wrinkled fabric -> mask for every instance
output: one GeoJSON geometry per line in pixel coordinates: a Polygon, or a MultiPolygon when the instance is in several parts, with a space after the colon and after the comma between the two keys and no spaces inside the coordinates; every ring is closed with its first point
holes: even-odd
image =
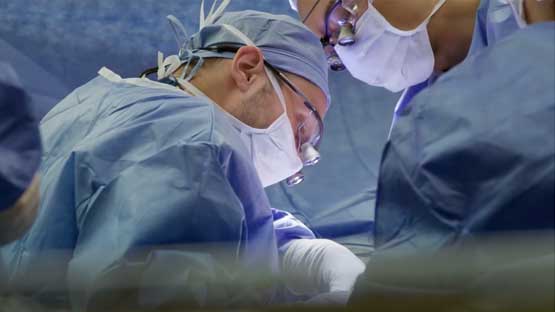
{"type": "MultiPolygon", "coordinates": [[[[64,290],[66,283],[71,287],[71,300],[74,308],[90,307],[102,302],[123,281],[138,289],[136,305],[143,307],[156,307],[177,300],[191,300],[196,306],[214,302],[225,305],[235,297],[214,284],[239,277],[229,268],[240,267],[270,275],[278,271],[277,248],[273,225],[273,216],[266,196],[242,142],[221,112],[204,99],[190,96],[176,88],[142,79],[119,81],[98,77],[73,92],[48,113],[41,124],[44,140],[41,193],[42,201],[37,221],[26,237],[2,252],[9,262],[12,281],[48,298],[48,290],[64,290]],[[155,287],[158,283],[169,283],[172,287],[155,287]]],[[[267,302],[274,293],[270,290],[255,293],[251,291],[252,301],[259,303],[267,302]]]]}
{"type": "Polygon", "coordinates": [[[29,95],[22,87],[18,78],[11,66],[0,61],[0,211],[11,208],[30,185],[40,163],[41,145],[38,123],[34,116],[29,95]]]}
{"type": "Polygon", "coordinates": [[[492,45],[510,35],[521,28],[518,22],[518,18],[513,14],[515,13],[507,0],[482,0],[480,3],[477,14],[473,38],[469,52],[469,56],[479,52],[485,48],[492,45]]]}
{"type": "Polygon", "coordinates": [[[431,87],[426,88],[413,98],[411,104],[399,113],[382,157],[376,208],[375,240],[382,252],[410,252],[420,249],[437,248],[469,236],[490,232],[553,229],[554,223],[555,144],[553,139],[555,131],[555,79],[553,69],[555,65],[554,23],[535,24],[520,30],[512,15],[503,16],[499,10],[511,10],[509,6],[501,7],[498,0],[483,0],[478,11],[475,33],[469,55],[464,62],[439,78],[431,87]]]}

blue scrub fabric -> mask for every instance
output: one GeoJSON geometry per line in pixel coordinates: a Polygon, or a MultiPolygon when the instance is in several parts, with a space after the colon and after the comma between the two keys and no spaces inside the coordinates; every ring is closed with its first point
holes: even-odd
{"type": "Polygon", "coordinates": [[[27,189],[39,167],[41,154],[41,144],[38,126],[38,121],[34,116],[29,95],[21,86],[13,68],[6,63],[0,62],[0,211],[10,208],[27,189]]]}
{"type": "Polygon", "coordinates": [[[303,223],[297,218],[292,215],[291,213],[273,208],[272,209],[274,224],[275,232],[280,254],[282,255],[286,252],[290,242],[297,239],[312,239],[316,238],[313,232],[303,223]]]}
{"type": "MultiPolygon", "coordinates": [[[[174,14],[184,25],[187,30],[198,30],[199,1],[176,2],[140,0],[95,0],[83,1],[61,0],[40,3],[32,0],[0,1],[0,36],[15,49],[0,51],[0,58],[5,55],[12,56],[19,61],[40,65],[44,70],[26,70],[37,67],[29,66],[17,70],[22,82],[32,81],[42,91],[52,91],[48,98],[58,97],[56,101],[42,102],[40,109],[46,112],[72,90],[92,79],[99,68],[105,65],[125,77],[136,76],[145,69],[156,65],[156,52],[161,51],[166,55],[176,54],[177,48],[173,34],[166,18],[167,14],[174,14]],[[40,79],[35,80],[36,73],[40,73],[40,79]],[[62,92],[64,85],[68,91],[62,92]],[[12,53],[16,49],[19,54],[12,53]]],[[[266,189],[273,207],[286,210],[305,223],[317,236],[332,239],[344,244],[359,255],[368,254],[372,244],[371,232],[378,171],[381,153],[389,131],[393,109],[398,96],[379,88],[373,88],[353,78],[346,72],[330,74],[330,89],[333,101],[325,120],[325,132],[321,147],[322,160],[318,165],[304,170],[307,179],[299,186],[290,188],[280,184],[266,189]]],[[[296,12],[292,11],[286,1],[266,0],[233,0],[226,11],[258,10],[278,14],[285,14],[297,18],[296,12]]]]}
{"type": "MultiPolygon", "coordinates": [[[[41,124],[44,142],[41,189],[42,200],[37,221],[26,236],[2,252],[10,265],[11,279],[21,287],[29,287],[39,296],[52,300],[50,293],[63,292],[67,284],[71,289],[71,300],[74,308],[97,307],[123,281],[138,289],[136,304],[142,307],[158,307],[168,303],[190,300],[199,305],[215,302],[223,304],[236,299],[247,291],[241,287],[225,291],[217,287],[218,283],[241,278],[230,269],[236,266],[271,275],[278,271],[278,252],[269,202],[242,142],[222,112],[204,99],[190,96],[176,88],[152,82],[147,86],[109,80],[100,75],[70,94],[47,114],[41,124]],[[161,281],[173,287],[150,288],[161,281]]],[[[250,299],[262,304],[270,299],[273,291],[249,292],[250,299]]]]}
{"type": "Polygon", "coordinates": [[[509,7],[496,0],[482,2],[479,8],[474,36],[469,55],[465,61],[439,78],[435,83],[415,96],[410,105],[400,112],[382,156],[376,207],[375,236],[378,253],[401,253],[438,248],[473,235],[506,231],[554,229],[555,144],[553,139],[555,131],[555,58],[555,22],[536,24],[519,29],[509,7]]]}

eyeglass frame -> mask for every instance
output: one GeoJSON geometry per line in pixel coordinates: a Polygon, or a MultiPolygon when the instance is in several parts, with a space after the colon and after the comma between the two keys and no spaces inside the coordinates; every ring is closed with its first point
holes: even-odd
{"type": "MultiPolygon", "coordinates": [[[[354,16],[356,11],[352,11],[352,9],[346,8],[343,4],[344,0],[335,0],[333,4],[326,11],[325,19],[324,20],[324,36],[320,39],[323,45],[331,45],[330,41],[331,37],[329,33],[329,21],[332,14],[339,6],[352,16],[354,16]]],[[[318,4],[319,0],[315,3],[318,4]]],[[[308,18],[308,14],[306,18],[308,18]]]]}

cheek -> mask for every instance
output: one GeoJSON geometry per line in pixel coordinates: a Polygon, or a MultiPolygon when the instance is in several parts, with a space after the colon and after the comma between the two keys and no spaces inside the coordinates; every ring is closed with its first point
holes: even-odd
{"type": "Polygon", "coordinates": [[[262,91],[243,99],[241,107],[237,108],[237,114],[233,114],[242,121],[255,128],[264,129],[268,128],[283,112],[281,106],[277,97],[270,93],[262,91]]]}
{"type": "Polygon", "coordinates": [[[301,140],[300,136],[299,138],[300,132],[299,134],[298,128],[302,121],[304,117],[303,115],[295,112],[293,112],[288,114],[292,129],[295,141],[295,145],[298,146],[301,140]]]}
{"type": "Polygon", "coordinates": [[[299,118],[298,114],[294,111],[288,108],[287,114],[288,116],[288,118],[291,124],[292,129],[295,134],[298,123],[299,118]]]}
{"type": "Polygon", "coordinates": [[[356,2],[358,7],[358,10],[356,16],[357,19],[361,17],[368,9],[368,1],[366,0],[360,0],[356,2]]]}
{"type": "Polygon", "coordinates": [[[308,20],[305,24],[318,38],[322,38],[324,35],[324,24],[322,20],[315,21],[317,20],[315,19],[311,20],[308,20]]]}
{"type": "MultiPolygon", "coordinates": [[[[313,11],[309,18],[305,21],[305,25],[319,38],[323,37],[324,33],[324,23],[326,11],[325,8],[326,8],[325,1],[321,1],[320,6],[313,11]]],[[[303,17],[309,12],[307,11],[303,17]]]]}
{"type": "Polygon", "coordinates": [[[283,114],[283,108],[280,102],[278,97],[273,88],[269,87],[271,88],[266,89],[264,93],[261,97],[262,100],[258,103],[260,109],[260,113],[264,115],[268,118],[273,121],[283,114]]]}

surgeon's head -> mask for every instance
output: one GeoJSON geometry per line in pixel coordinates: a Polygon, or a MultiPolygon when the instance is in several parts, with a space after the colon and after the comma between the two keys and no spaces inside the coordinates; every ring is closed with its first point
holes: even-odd
{"type": "MultiPolygon", "coordinates": [[[[239,132],[250,151],[263,186],[268,186],[299,173],[303,166],[315,163],[319,157],[317,151],[323,132],[323,119],[329,106],[330,98],[327,77],[327,64],[318,38],[301,23],[287,16],[277,16],[252,10],[225,14],[193,36],[182,53],[181,59],[191,58],[197,63],[202,63],[202,67],[189,77],[192,85],[201,91],[226,112],[230,122],[239,132]]],[[[183,83],[186,90],[189,83],[183,83]]]]}
{"type": "Polygon", "coordinates": [[[297,9],[300,19],[322,40],[332,68],[347,68],[354,77],[371,85],[383,87],[396,92],[428,79],[434,71],[442,72],[461,62],[467,54],[471,40],[476,11],[479,0],[318,0],[290,0],[293,8],[297,9]]]}
{"type": "Polygon", "coordinates": [[[267,61],[262,50],[256,46],[222,47],[236,51],[232,59],[222,58],[207,58],[201,70],[190,81],[229,113],[252,128],[265,129],[269,127],[282,115],[286,113],[293,129],[297,129],[303,124],[315,125],[310,119],[314,113],[323,119],[328,109],[328,99],[324,91],[311,81],[299,75],[278,69],[267,61]],[[209,85],[219,85],[221,88],[210,88],[209,85]],[[315,111],[311,111],[311,106],[315,111]]]}

